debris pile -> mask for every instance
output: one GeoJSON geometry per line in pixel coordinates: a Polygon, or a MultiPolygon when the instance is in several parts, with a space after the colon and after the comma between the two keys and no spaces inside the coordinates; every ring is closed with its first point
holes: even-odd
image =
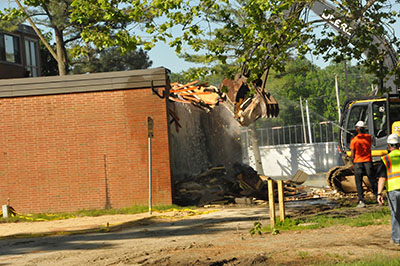
{"type": "Polygon", "coordinates": [[[236,182],[228,177],[225,167],[221,166],[217,166],[209,169],[199,175],[187,178],[174,184],[174,203],[183,206],[189,206],[193,205],[200,206],[209,203],[222,200],[230,200],[233,194],[240,194],[240,188],[236,182]]]}
{"type": "Polygon", "coordinates": [[[234,80],[224,79],[219,88],[204,83],[200,84],[198,80],[183,84],[177,82],[171,83],[169,100],[182,103],[192,104],[209,113],[215,106],[221,102],[226,102],[234,114],[235,119],[243,126],[248,126],[256,120],[262,117],[277,117],[279,112],[279,105],[275,98],[267,91],[261,88],[261,80],[255,81],[249,86],[247,79],[244,75],[237,75],[234,80]]]}
{"type": "MultiPolygon", "coordinates": [[[[230,203],[236,202],[238,198],[248,198],[252,200],[264,201],[268,201],[268,181],[272,178],[258,175],[256,171],[251,167],[247,165],[239,163],[235,163],[232,169],[228,171],[224,166],[219,166],[211,168],[198,175],[186,178],[174,184],[174,194],[175,203],[182,206],[196,205],[197,206],[219,202],[230,203]]],[[[300,186],[307,180],[307,176],[303,171],[298,171],[292,179],[284,181],[284,192],[285,200],[289,201],[320,198],[328,196],[329,192],[327,189],[314,189],[304,186],[300,186]]],[[[275,181],[274,186],[275,193],[277,196],[277,186],[275,181]]]]}

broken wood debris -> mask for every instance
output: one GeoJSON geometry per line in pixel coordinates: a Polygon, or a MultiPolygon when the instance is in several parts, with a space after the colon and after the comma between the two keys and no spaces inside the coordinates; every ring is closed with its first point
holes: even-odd
{"type": "MultiPolygon", "coordinates": [[[[240,163],[235,163],[232,168],[228,170],[223,166],[219,166],[210,168],[198,175],[188,177],[174,184],[174,200],[176,204],[184,206],[192,205],[201,206],[218,202],[232,203],[236,202],[241,198],[250,198],[249,202],[260,201],[268,201],[268,180],[272,180],[271,178],[259,175],[251,166],[240,163]]],[[[283,181],[283,188],[285,201],[312,199],[327,197],[326,189],[314,190],[303,185],[305,178],[299,184],[299,180],[287,180],[283,181]]],[[[277,190],[276,182],[272,182],[274,185],[274,190],[277,190]]]]}
{"type": "Polygon", "coordinates": [[[172,101],[183,103],[193,104],[194,106],[198,107],[207,112],[210,112],[216,105],[225,100],[226,96],[217,87],[209,85],[206,83],[196,84],[200,82],[197,80],[185,84],[181,84],[177,82],[171,83],[171,87],[170,91],[169,100],[172,101]]]}

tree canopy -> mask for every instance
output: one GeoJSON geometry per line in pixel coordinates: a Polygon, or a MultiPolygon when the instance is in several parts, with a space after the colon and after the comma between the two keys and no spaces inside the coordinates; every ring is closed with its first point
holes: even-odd
{"type": "MultiPolygon", "coordinates": [[[[267,67],[283,72],[287,60],[293,55],[300,56],[311,52],[324,56],[326,60],[333,60],[338,63],[344,60],[355,59],[360,61],[370,73],[374,73],[379,78],[386,77],[391,74],[400,72],[397,64],[391,69],[383,67],[380,63],[387,54],[387,50],[380,48],[380,44],[373,41],[374,36],[384,36],[388,43],[398,52],[400,44],[392,27],[399,15],[393,4],[398,4],[398,0],[387,1],[381,0],[351,1],[328,1],[336,10],[325,15],[335,15],[330,21],[339,25],[350,25],[351,39],[343,34],[335,34],[321,18],[311,18],[309,8],[316,1],[310,0],[265,1],[261,0],[201,0],[197,1],[171,0],[139,0],[135,1],[125,0],[25,0],[20,8],[3,10],[0,14],[2,22],[25,18],[35,18],[35,22],[53,30],[56,41],[56,58],[59,64],[60,74],[67,72],[68,60],[65,49],[67,45],[73,49],[74,56],[88,53],[92,49],[102,49],[110,47],[118,47],[122,52],[134,50],[141,45],[148,50],[159,41],[164,41],[176,49],[176,53],[182,53],[182,47],[187,44],[195,51],[201,52],[203,62],[210,66],[232,65],[237,67],[245,62],[252,71],[252,78],[258,77],[267,67]],[[364,58],[363,53],[368,50],[368,56],[364,58]],[[324,28],[319,32],[314,29],[318,27],[324,28]]],[[[230,68],[225,68],[226,75],[235,72],[230,68]]],[[[200,73],[207,72],[202,68],[200,73]]]]}
{"type": "Polygon", "coordinates": [[[136,32],[132,34],[124,29],[114,34],[110,34],[102,28],[99,33],[99,21],[123,23],[133,20],[141,22],[142,30],[149,34],[146,44],[149,48],[157,41],[166,41],[180,53],[184,44],[190,46],[196,51],[204,51],[202,59],[205,63],[214,65],[247,63],[255,78],[269,66],[281,72],[289,56],[294,54],[300,56],[312,52],[323,56],[328,60],[340,61],[352,59],[359,60],[369,72],[380,78],[385,77],[392,73],[399,73],[397,65],[390,69],[386,69],[378,62],[387,56],[387,50],[380,48],[380,44],[373,41],[374,36],[382,36],[398,51],[399,42],[392,27],[399,15],[393,5],[397,2],[380,0],[354,1],[330,1],[336,12],[329,11],[327,15],[335,15],[330,20],[340,26],[347,25],[351,35],[350,39],[344,34],[335,34],[321,18],[311,19],[309,8],[315,1],[309,0],[293,1],[229,0],[210,1],[206,0],[192,1],[175,0],[143,1],[97,1],[73,0],[72,20],[83,25],[84,40],[98,45],[112,43],[127,47],[131,44],[136,44],[143,40],[136,32]],[[317,27],[323,27],[321,32],[313,31],[317,27]],[[368,50],[369,57],[364,57],[363,53],[368,50]]]}
{"type": "MultiPolygon", "coordinates": [[[[295,125],[301,123],[300,97],[304,100],[308,100],[309,105],[314,121],[338,121],[338,115],[335,88],[335,75],[337,77],[339,88],[339,97],[341,106],[347,98],[345,94],[346,78],[344,63],[328,65],[324,70],[305,59],[291,59],[287,65],[287,71],[283,73],[272,72],[266,87],[278,100],[281,110],[278,118],[268,119],[269,125],[285,125],[283,124],[295,125]]],[[[374,76],[367,73],[365,67],[353,66],[347,66],[347,84],[350,98],[356,97],[360,95],[372,95],[372,90],[371,86],[374,76]]],[[[266,123],[265,119],[261,124],[266,123]]]]}
{"type": "Polygon", "coordinates": [[[147,54],[143,49],[139,49],[122,53],[116,47],[112,47],[98,51],[94,51],[84,56],[72,59],[73,67],[71,71],[73,74],[118,71],[130,70],[139,69],[145,69],[150,67],[152,63],[147,54]]]}

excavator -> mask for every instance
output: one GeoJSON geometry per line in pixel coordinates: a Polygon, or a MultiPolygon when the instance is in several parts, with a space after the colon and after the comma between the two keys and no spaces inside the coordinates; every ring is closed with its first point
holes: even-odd
{"type": "MultiPolygon", "coordinates": [[[[373,140],[372,147],[372,156],[376,162],[382,155],[388,154],[386,142],[387,136],[393,133],[400,134],[400,109],[399,78],[393,75],[381,80],[379,88],[376,93],[384,91],[391,91],[380,96],[371,96],[348,99],[344,104],[342,108],[342,115],[340,119],[339,138],[339,148],[346,166],[338,166],[329,170],[327,174],[327,181],[330,186],[340,192],[345,192],[341,183],[349,176],[354,175],[353,164],[349,162],[350,150],[349,148],[352,137],[356,135],[355,124],[359,121],[364,121],[367,126],[367,132],[371,135],[373,140]]],[[[222,83],[221,87],[226,89],[228,98],[233,103],[235,117],[241,125],[247,126],[254,122],[261,117],[276,117],[279,113],[279,104],[269,92],[265,90],[265,85],[268,75],[269,67],[267,67],[262,77],[253,84],[247,84],[248,71],[244,65],[241,71],[233,80],[225,79],[222,83]],[[249,97],[250,88],[255,88],[255,93],[249,97]]],[[[342,34],[351,40],[353,25],[349,25],[340,19],[340,15],[335,7],[327,1],[326,0],[315,1],[308,5],[294,4],[288,12],[289,15],[296,11],[299,15],[299,9],[307,8],[321,18],[339,34],[342,34]]],[[[379,49],[385,52],[386,56],[380,64],[388,69],[394,69],[399,63],[397,54],[384,36],[373,36],[373,42],[379,44],[379,49]]],[[[368,50],[363,53],[368,57],[368,50]]]]}

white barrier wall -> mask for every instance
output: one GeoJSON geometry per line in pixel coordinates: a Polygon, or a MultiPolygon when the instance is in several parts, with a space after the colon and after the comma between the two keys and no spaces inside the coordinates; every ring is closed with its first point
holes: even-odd
{"type": "MultiPolygon", "coordinates": [[[[294,176],[299,169],[310,175],[314,174],[327,172],[330,168],[343,164],[338,148],[338,144],[335,142],[324,142],[326,143],[304,144],[292,144],[272,146],[266,146],[260,147],[260,151],[261,155],[264,173],[266,176],[275,177],[285,177],[294,176]]],[[[254,158],[251,146],[244,153],[243,162],[248,164],[256,170],[254,158]]]]}

